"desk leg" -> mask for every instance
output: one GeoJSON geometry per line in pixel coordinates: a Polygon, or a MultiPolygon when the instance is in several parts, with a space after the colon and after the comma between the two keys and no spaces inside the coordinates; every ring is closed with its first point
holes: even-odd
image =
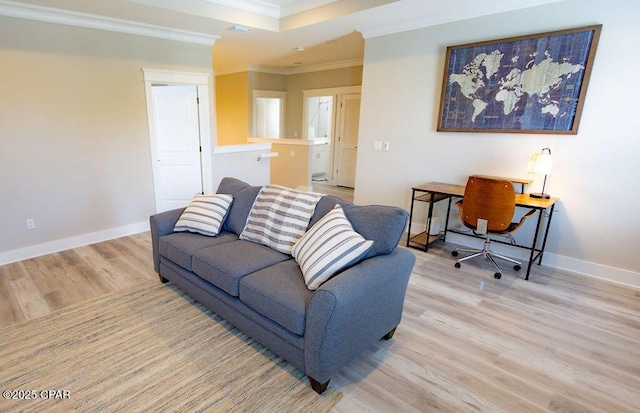
{"type": "Polygon", "coordinates": [[[545,211],[544,209],[540,209],[533,242],[532,244],[530,258],[527,269],[525,280],[529,280],[530,270],[536,258],[538,261],[538,265],[541,265],[543,254],[545,250],[548,234],[555,206],[555,204],[551,206],[551,207],[545,230],[543,239],[539,254],[539,255],[534,258],[536,250],[538,236],[541,225],[541,221],[545,211]]]}
{"type": "Polygon", "coordinates": [[[432,222],[433,207],[435,199],[435,193],[431,191],[430,197],[428,213],[428,217],[426,229],[425,240],[425,247],[424,251],[428,253],[429,243],[429,238],[430,230],[432,222]]]}
{"type": "Polygon", "coordinates": [[[409,221],[408,226],[407,242],[406,246],[408,247],[410,246],[411,232],[412,219],[413,215],[413,211],[415,199],[415,189],[412,190],[411,204],[409,221]]]}
{"type": "Polygon", "coordinates": [[[453,197],[451,195],[448,200],[448,206],[445,223],[444,226],[444,231],[442,239],[444,241],[446,241],[446,238],[448,226],[450,215],[452,201],[453,197]]]}
{"type": "MultiPolygon", "coordinates": [[[[551,207],[546,227],[542,245],[541,248],[540,254],[538,260],[538,265],[541,265],[542,257],[545,250],[546,244],[547,239],[550,226],[554,210],[555,205],[554,203],[551,207]]],[[[541,211],[542,214],[545,211],[541,211]]]]}
{"type": "Polygon", "coordinates": [[[540,228],[541,224],[542,217],[544,213],[544,208],[539,210],[538,220],[536,225],[536,229],[531,248],[530,256],[529,261],[527,266],[527,270],[525,280],[529,280],[530,271],[534,261],[534,257],[536,250],[537,241],[540,228]]]}

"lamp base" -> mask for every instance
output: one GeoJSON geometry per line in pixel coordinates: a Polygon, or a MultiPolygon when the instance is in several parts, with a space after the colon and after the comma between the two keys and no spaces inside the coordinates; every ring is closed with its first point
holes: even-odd
{"type": "Polygon", "coordinates": [[[532,198],[546,199],[550,199],[550,195],[549,194],[539,193],[531,193],[528,195],[532,198]]]}

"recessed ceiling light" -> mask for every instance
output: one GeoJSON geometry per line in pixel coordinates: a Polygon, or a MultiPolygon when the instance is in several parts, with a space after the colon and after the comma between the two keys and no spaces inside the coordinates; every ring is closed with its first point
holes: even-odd
{"type": "Polygon", "coordinates": [[[293,50],[299,51],[300,51],[300,52],[305,50],[304,46],[299,46],[297,47],[293,50]]]}
{"type": "Polygon", "coordinates": [[[228,30],[236,32],[245,33],[250,31],[251,29],[248,27],[240,25],[235,25],[231,27],[228,30]]]}
{"type": "Polygon", "coordinates": [[[339,42],[336,40],[330,40],[325,43],[330,44],[335,44],[339,42]]]}

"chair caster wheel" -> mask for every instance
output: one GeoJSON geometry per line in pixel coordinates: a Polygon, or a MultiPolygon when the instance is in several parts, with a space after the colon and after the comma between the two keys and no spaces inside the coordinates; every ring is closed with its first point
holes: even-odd
{"type": "Polygon", "coordinates": [[[521,270],[521,266],[519,265],[514,265],[514,270],[519,271],[521,270]]]}
{"type": "Polygon", "coordinates": [[[497,272],[494,274],[494,278],[497,279],[501,279],[501,273],[497,272]]]}
{"type": "Polygon", "coordinates": [[[451,255],[455,257],[457,257],[459,255],[458,251],[455,251],[455,250],[451,252],[451,255]]]}
{"type": "Polygon", "coordinates": [[[460,268],[460,264],[461,263],[457,262],[454,264],[455,268],[460,268]]]}

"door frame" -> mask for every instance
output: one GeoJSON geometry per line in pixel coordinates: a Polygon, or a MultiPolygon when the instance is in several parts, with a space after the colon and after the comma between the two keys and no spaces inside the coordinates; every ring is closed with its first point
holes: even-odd
{"type": "MultiPolygon", "coordinates": [[[[334,100],[332,116],[332,123],[331,140],[329,146],[329,154],[330,172],[326,178],[330,185],[335,185],[335,180],[334,176],[335,168],[335,148],[337,144],[337,138],[339,123],[339,112],[340,110],[339,103],[343,95],[354,94],[361,93],[362,87],[360,84],[355,86],[333,87],[329,88],[311,89],[303,90],[303,114],[302,137],[308,139],[308,126],[307,101],[309,97],[328,96],[333,96],[334,100]]],[[[311,167],[309,167],[310,176],[308,181],[311,181],[311,167]]]]}
{"type": "Polygon", "coordinates": [[[155,115],[152,88],[154,84],[181,86],[187,86],[191,85],[196,86],[199,100],[198,110],[201,153],[202,184],[204,193],[209,194],[213,193],[212,178],[212,146],[209,103],[210,99],[210,74],[206,73],[182,72],[143,68],[148,123],[150,144],[150,151],[154,188],[154,200],[156,211],[158,210],[157,191],[159,184],[160,175],[158,170],[157,133],[155,125],[155,115]]]}
{"type": "MultiPolygon", "coordinates": [[[[351,96],[357,96],[361,101],[361,92],[355,93],[346,93],[338,96],[339,101],[336,109],[336,113],[335,138],[334,137],[335,147],[333,153],[334,159],[333,161],[334,169],[332,173],[333,180],[332,181],[334,185],[349,187],[355,188],[356,175],[354,170],[353,183],[348,185],[343,175],[337,173],[338,167],[344,172],[343,152],[341,151],[342,139],[344,137],[346,117],[346,107],[343,106],[346,97],[351,96]]],[[[358,138],[355,144],[356,156],[356,166],[357,164],[357,152],[359,141],[359,124],[358,127],[358,138]]],[[[359,104],[358,116],[359,118],[360,106],[359,104]]]]}

